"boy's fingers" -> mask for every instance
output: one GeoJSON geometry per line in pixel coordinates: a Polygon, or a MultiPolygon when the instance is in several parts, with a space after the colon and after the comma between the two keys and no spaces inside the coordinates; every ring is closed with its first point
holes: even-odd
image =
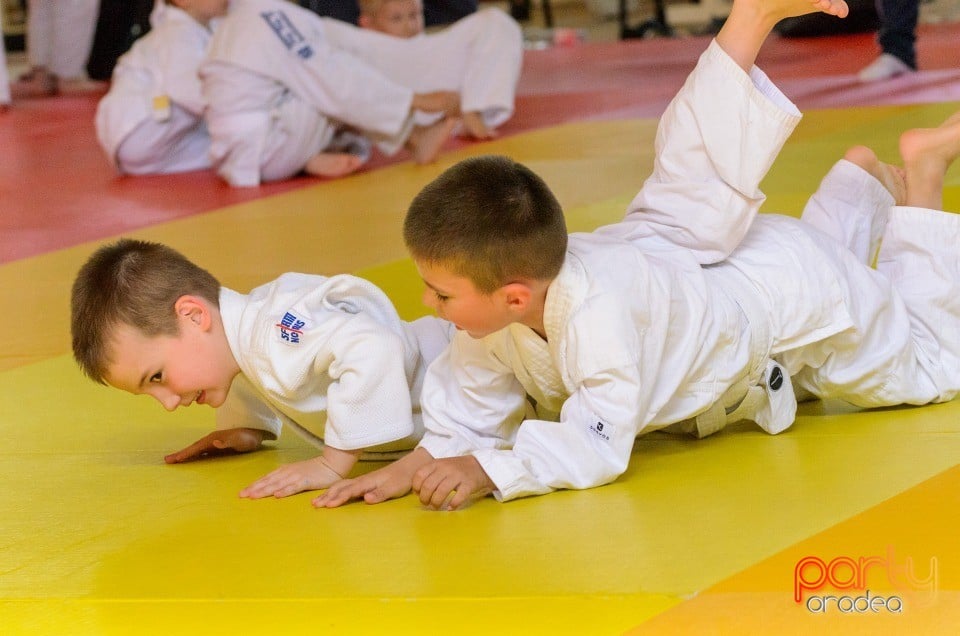
{"type": "Polygon", "coordinates": [[[448,505],[450,510],[458,510],[465,504],[472,494],[472,489],[462,486],[461,488],[455,492],[448,505]]]}

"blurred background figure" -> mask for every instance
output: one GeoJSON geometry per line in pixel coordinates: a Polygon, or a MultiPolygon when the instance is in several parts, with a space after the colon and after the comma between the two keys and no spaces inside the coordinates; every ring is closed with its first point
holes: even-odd
{"type": "MultiPolygon", "coordinates": [[[[423,0],[424,23],[427,28],[434,26],[450,24],[478,10],[478,0],[423,0]]],[[[357,25],[360,14],[358,0],[297,0],[300,5],[322,16],[334,18],[357,25]]]]}
{"type": "Polygon", "coordinates": [[[917,71],[915,45],[920,0],[876,0],[876,8],[879,18],[879,27],[877,40],[882,50],[881,54],[870,64],[860,71],[859,78],[862,82],[875,82],[917,71]]]}
{"type": "Polygon", "coordinates": [[[90,52],[100,7],[99,0],[30,0],[27,12],[26,50],[30,68],[12,87],[14,96],[45,96],[57,94],[65,82],[83,82],[86,78],[85,68],[90,52]]]}

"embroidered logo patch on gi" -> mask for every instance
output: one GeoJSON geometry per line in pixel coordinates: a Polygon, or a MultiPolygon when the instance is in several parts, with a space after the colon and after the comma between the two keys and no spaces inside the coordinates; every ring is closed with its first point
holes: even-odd
{"type": "Polygon", "coordinates": [[[609,443],[610,439],[610,434],[612,427],[599,420],[589,425],[589,430],[598,438],[609,443]]]}
{"type": "Polygon", "coordinates": [[[288,50],[295,52],[298,56],[304,59],[308,59],[313,56],[314,52],[313,50],[283,11],[269,11],[261,13],[261,16],[267,23],[288,50]]]}
{"type": "Polygon", "coordinates": [[[306,325],[306,321],[301,319],[289,311],[285,313],[280,322],[275,325],[278,329],[279,337],[281,341],[287,344],[296,345],[300,344],[306,325]]]}

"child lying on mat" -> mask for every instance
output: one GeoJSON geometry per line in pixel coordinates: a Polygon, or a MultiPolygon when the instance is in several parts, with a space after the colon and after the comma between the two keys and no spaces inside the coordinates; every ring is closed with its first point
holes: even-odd
{"type": "Polygon", "coordinates": [[[426,367],[448,343],[453,331],[449,323],[430,317],[404,323],[384,293],[368,281],[347,274],[329,277],[290,273],[244,294],[222,287],[214,277],[166,245],[122,239],[95,252],[77,274],[72,293],[72,341],[74,355],[84,373],[94,380],[133,393],[153,396],[169,411],[196,403],[217,407],[217,430],[165,459],[172,464],[211,455],[258,450],[264,440],[277,439],[283,422],[324,449],[319,457],[281,467],[240,492],[245,497],[285,496],[324,487],[347,476],[363,450],[382,452],[410,450],[423,433],[418,400],[426,367]]]}
{"type": "MultiPolygon", "coordinates": [[[[453,78],[462,78],[458,86],[466,106],[461,116],[463,128],[468,136],[478,139],[488,139],[495,136],[495,127],[507,119],[510,113],[504,106],[512,103],[523,60],[522,32],[518,24],[502,10],[492,7],[477,11],[461,18],[442,30],[443,35],[432,39],[433,54],[438,56],[455,55],[464,42],[476,42],[462,69],[451,69],[453,78]]],[[[424,34],[424,16],[422,0],[359,0],[360,15],[357,22],[362,28],[400,38],[413,38],[424,34]]],[[[359,50],[372,53],[381,40],[373,37],[372,42],[360,44],[359,50]]],[[[411,65],[411,69],[422,75],[435,75],[438,71],[411,65]]]]}
{"type": "Polygon", "coordinates": [[[908,131],[901,137],[902,171],[882,163],[868,148],[853,148],[827,175],[800,219],[758,213],[763,197],[759,184],[801,115],[754,64],[759,47],[778,19],[817,10],[845,16],[843,0],[735,0],[729,17],[662,118],[657,135],[655,167],[623,221],[588,234],[567,235],[562,210],[546,184],[530,170],[504,157],[479,157],[460,162],[431,183],[414,200],[405,219],[404,238],[426,286],[425,302],[461,330],[427,372],[422,399],[426,433],[416,450],[385,468],[335,484],[313,502],[330,508],[359,497],[372,504],[413,491],[432,509],[455,509],[488,492],[501,500],[610,483],[626,470],[636,436],[661,429],[706,436],[737,420],[752,420],[772,435],[787,429],[795,419],[794,385],[814,396],[840,398],[865,408],[952,400],[960,386],[960,216],[941,212],[944,173],[960,152],[960,113],[938,128],[908,131]],[[528,400],[553,418],[523,419],[528,400]],[[877,269],[868,266],[880,245],[877,269]]]}

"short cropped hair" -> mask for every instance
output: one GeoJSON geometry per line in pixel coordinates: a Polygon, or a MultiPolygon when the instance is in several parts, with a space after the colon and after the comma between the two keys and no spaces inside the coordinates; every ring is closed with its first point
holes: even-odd
{"type": "Polygon", "coordinates": [[[442,265],[457,275],[468,278],[481,293],[488,294],[517,279],[552,280],[559,272],[565,257],[568,235],[562,208],[544,181],[527,167],[506,157],[489,155],[467,159],[446,170],[415,197],[407,212],[403,230],[405,242],[414,260],[442,265]]]}
{"type": "Polygon", "coordinates": [[[217,279],[175,250],[162,244],[128,239],[123,239],[99,248],[81,268],[73,284],[71,299],[71,327],[73,354],[82,371],[99,384],[106,384],[105,376],[110,362],[110,344],[116,328],[122,325],[134,327],[147,337],[163,335],[176,336],[179,330],[174,308],[177,299],[185,295],[197,295],[218,308],[220,285],[217,279]]]}
{"type": "Polygon", "coordinates": [[[383,5],[392,0],[358,0],[359,11],[361,15],[374,16],[381,8],[383,5]]]}
{"type": "Polygon", "coordinates": [[[385,2],[387,0],[358,0],[359,11],[361,15],[373,16],[385,2]]]}

